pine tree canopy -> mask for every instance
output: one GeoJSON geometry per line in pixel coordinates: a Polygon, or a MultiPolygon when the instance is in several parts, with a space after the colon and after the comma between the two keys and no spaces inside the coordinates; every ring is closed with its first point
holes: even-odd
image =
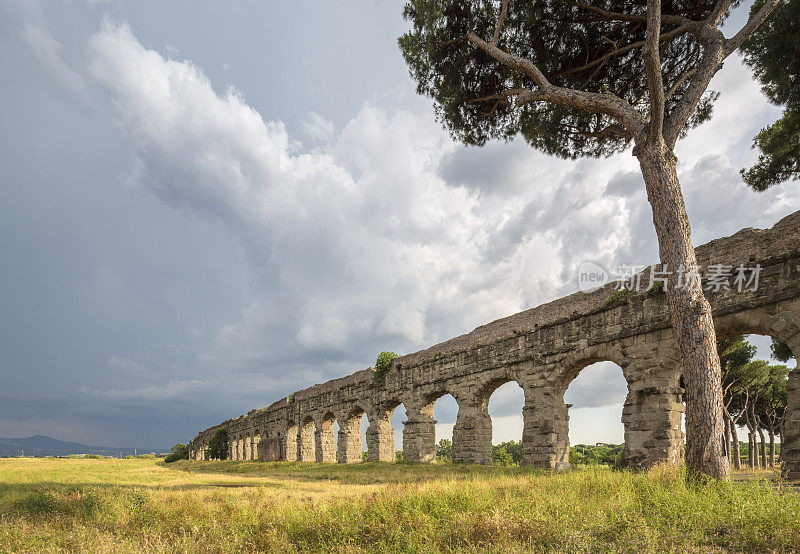
{"type": "MultiPolygon", "coordinates": [[[[553,86],[615,96],[631,106],[647,119],[649,106],[648,79],[643,53],[647,28],[647,1],[607,0],[586,4],[572,0],[543,0],[535,2],[474,0],[412,0],[405,5],[404,16],[413,26],[398,42],[420,93],[433,98],[437,116],[455,138],[468,144],[481,145],[492,138],[508,140],[520,133],[530,145],[550,154],[568,158],[609,155],[624,149],[632,137],[610,113],[595,113],[542,100],[541,87],[526,72],[502,62],[475,45],[472,35],[536,66],[553,86]]],[[[678,135],[708,119],[716,93],[697,91],[693,78],[711,41],[724,39],[714,25],[703,27],[702,23],[722,21],[735,2],[712,2],[708,0],[670,0],[662,3],[659,48],[664,95],[664,122],[675,116],[678,135]],[[685,95],[693,95],[687,115],[673,113],[685,95]]]]}
{"type": "MultiPolygon", "coordinates": [[[[773,103],[786,106],[783,117],[773,124],[761,130],[754,140],[754,147],[760,150],[759,159],[753,167],[741,171],[746,183],[756,190],[762,191],[776,184],[800,177],[800,0],[783,0],[774,10],[771,16],[742,46],[746,62],[754,71],[762,86],[762,90],[773,103]]],[[[757,0],[751,8],[751,13],[755,13],[763,4],[763,0],[757,0]]]]}

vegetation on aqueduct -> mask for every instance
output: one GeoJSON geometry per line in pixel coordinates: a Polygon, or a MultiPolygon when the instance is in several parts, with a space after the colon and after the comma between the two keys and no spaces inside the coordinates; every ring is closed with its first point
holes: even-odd
{"type": "Polygon", "coordinates": [[[761,482],[720,482],[704,485],[688,483],[681,470],[658,468],[642,474],[593,468],[558,474],[528,469],[449,464],[372,463],[348,465],[274,462],[177,462],[167,465],[153,459],[29,459],[0,459],[0,544],[8,551],[56,551],[159,552],[167,551],[380,552],[418,551],[433,552],[600,551],[637,552],[670,552],[735,550],[792,551],[800,549],[800,493],[777,490],[761,482]]]}

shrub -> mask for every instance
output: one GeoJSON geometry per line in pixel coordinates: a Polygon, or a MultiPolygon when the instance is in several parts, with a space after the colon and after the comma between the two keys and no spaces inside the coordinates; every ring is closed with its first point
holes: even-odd
{"type": "Polygon", "coordinates": [[[646,295],[649,297],[653,297],[659,294],[664,292],[664,281],[659,281],[655,283],[647,290],[646,295]]]}
{"type": "Polygon", "coordinates": [[[390,369],[393,361],[397,356],[397,354],[393,352],[381,352],[378,356],[376,361],[375,368],[375,375],[379,377],[385,375],[390,369]]]}
{"type": "Polygon", "coordinates": [[[184,460],[189,459],[189,451],[186,445],[179,443],[172,447],[170,454],[165,457],[165,463],[169,463],[180,460],[184,460]]]}

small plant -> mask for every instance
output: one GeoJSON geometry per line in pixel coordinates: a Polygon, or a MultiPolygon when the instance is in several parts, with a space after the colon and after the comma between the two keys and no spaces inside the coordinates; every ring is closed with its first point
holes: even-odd
{"type": "Polygon", "coordinates": [[[658,281],[651,286],[647,291],[646,294],[649,297],[653,297],[664,292],[664,281],[658,281]]]}
{"type": "Polygon", "coordinates": [[[295,402],[295,395],[294,393],[290,393],[292,394],[288,395],[287,400],[288,403],[291,404],[295,402]]]}
{"type": "Polygon", "coordinates": [[[375,375],[379,377],[384,375],[390,370],[393,360],[398,356],[393,352],[381,352],[378,356],[376,361],[375,368],[375,375]]]}
{"type": "Polygon", "coordinates": [[[624,300],[632,294],[630,290],[624,288],[613,292],[605,302],[603,306],[606,307],[612,305],[617,302],[624,300]]]}

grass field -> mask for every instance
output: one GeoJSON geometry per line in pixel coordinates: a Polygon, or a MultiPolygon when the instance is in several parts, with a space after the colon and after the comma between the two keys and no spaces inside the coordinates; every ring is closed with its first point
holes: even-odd
{"type": "Polygon", "coordinates": [[[629,552],[800,551],[800,494],[755,481],[689,486],[679,470],[657,469],[645,474],[590,469],[554,474],[525,469],[459,465],[361,464],[350,466],[252,462],[179,462],[167,465],[155,460],[59,459],[0,459],[0,547],[5,551],[78,551],[307,552],[486,552],[545,551],[629,552]]]}

